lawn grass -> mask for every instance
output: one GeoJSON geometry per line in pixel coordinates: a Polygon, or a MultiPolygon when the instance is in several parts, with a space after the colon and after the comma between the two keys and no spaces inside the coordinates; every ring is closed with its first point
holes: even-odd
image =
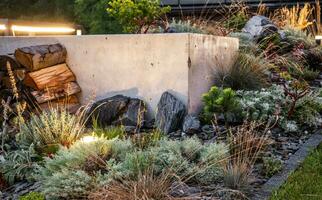
{"type": "Polygon", "coordinates": [[[320,144],[318,148],[311,153],[305,160],[301,167],[297,170],[290,176],[285,184],[278,190],[273,193],[271,200],[322,200],[322,144],[320,144]]]}

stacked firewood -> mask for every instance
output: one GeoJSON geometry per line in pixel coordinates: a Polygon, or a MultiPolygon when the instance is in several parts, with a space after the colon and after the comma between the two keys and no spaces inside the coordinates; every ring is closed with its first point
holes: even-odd
{"type": "Polygon", "coordinates": [[[75,76],[66,63],[67,50],[60,44],[53,44],[51,45],[44,45],[25,47],[16,49],[14,55],[0,55],[0,97],[4,99],[13,94],[12,78],[11,71],[14,76],[18,92],[22,94],[21,97],[25,101],[39,109],[45,110],[51,107],[61,107],[65,108],[71,112],[75,112],[79,107],[79,102],[76,94],[82,91],[76,81],[76,77],[75,76]]]}

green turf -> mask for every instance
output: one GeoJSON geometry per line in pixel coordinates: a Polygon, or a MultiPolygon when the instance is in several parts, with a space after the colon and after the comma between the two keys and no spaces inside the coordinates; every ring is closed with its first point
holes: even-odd
{"type": "Polygon", "coordinates": [[[271,200],[322,200],[322,144],[320,144],[318,148],[311,153],[305,160],[301,167],[297,170],[290,176],[285,184],[278,190],[273,193],[271,200]]]}

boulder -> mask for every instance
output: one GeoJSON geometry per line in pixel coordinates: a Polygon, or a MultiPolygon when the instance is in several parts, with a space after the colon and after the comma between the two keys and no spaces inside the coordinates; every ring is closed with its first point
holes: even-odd
{"type": "Polygon", "coordinates": [[[133,126],[137,126],[141,127],[143,125],[144,119],[144,114],[146,111],[145,105],[143,101],[139,99],[130,99],[128,103],[124,113],[118,118],[119,119],[112,124],[115,125],[120,125],[133,126]]]}
{"type": "Polygon", "coordinates": [[[106,127],[112,125],[137,126],[141,126],[144,120],[145,110],[145,105],[143,101],[139,99],[132,98],[121,95],[118,95],[98,101],[93,104],[89,112],[92,118],[95,119],[100,127],[106,127]]]}
{"type": "Polygon", "coordinates": [[[188,115],[184,118],[183,127],[183,132],[189,135],[191,135],[196,134],[200,132],[200,122],[197,116],[191,115],[190,114],[188,115]]]}
{"type": "Polygon", "coordinates": [[[260,40],[272,34],[278,33],[278,27],[271,22],[267,17],[261,16],[253,16],[246,24],[244,28],[243,27],[242,32],[247,33],[249,33],[253,39],[254,40],[260,40]]]}
{"type": "Polygon", "coordinates": [[[157,127],[162,131],[167,134],[175,131],[181,128],[183,119],[186,113],[186,108],[184,104],[171,94],[168,92],[164,92],[162,95],[157,107],[156,124],[157,127]]]}

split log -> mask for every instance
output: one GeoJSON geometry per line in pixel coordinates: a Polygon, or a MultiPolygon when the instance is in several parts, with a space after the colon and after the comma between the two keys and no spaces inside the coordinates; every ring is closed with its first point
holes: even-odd
{"type": "Polygon", "coordinates": [[[39,105],[39,108],[43,111],[47,111],[54,108],[55,109],[64,109],[71,113],[75,113],[80,107],[80,104],[77,97],[74,95],[64,98],[58,99],[54,101],[44,103],[39,105]]]}
{"type": "Polygon", "coordinates": [[[47,88],[52,88],[56,87],[57,88],[61,87],[66,83],[71,82],[76,80],[75,76],[71,70],[70,70],[66,64],[61,64],[59,65],[58,65],[46,68],[33,72],[27,74],[24,83],[28,86],[36,90],[43,90],[47,88]]]}
{"type": "Polygon", "coordinates": [[[17,69],[21,67],[19,63],[13,55],[0,55],[0,70],[5,71],[7,71],[7,62],[9,62],[12,69],[13,70],[17,69]]]}
{"type": "Polygon", "coordinates": [[[65,47],[64,47],[60,44],[53,44],[51,45],[43,45],[27,47],[20,48],[16,49],[15,54],[15,56],[19,63],[26,67],[29,71],[34,71],[42,69],[48,67],[63,63],[66,61],[67,52],[65,47]]]}
{"type": "Polygon", "coordinates": [[[65,97],[79,93],[81,90],[79,86],[76,82],[68,82],[70,83],[66,83],[60,88],[55,87],[51,88],[47,88],[42,91],[35,91],[31,92],[31,93],[36,100],[38,104],[40,104],[60,98],[65,97]]]}

